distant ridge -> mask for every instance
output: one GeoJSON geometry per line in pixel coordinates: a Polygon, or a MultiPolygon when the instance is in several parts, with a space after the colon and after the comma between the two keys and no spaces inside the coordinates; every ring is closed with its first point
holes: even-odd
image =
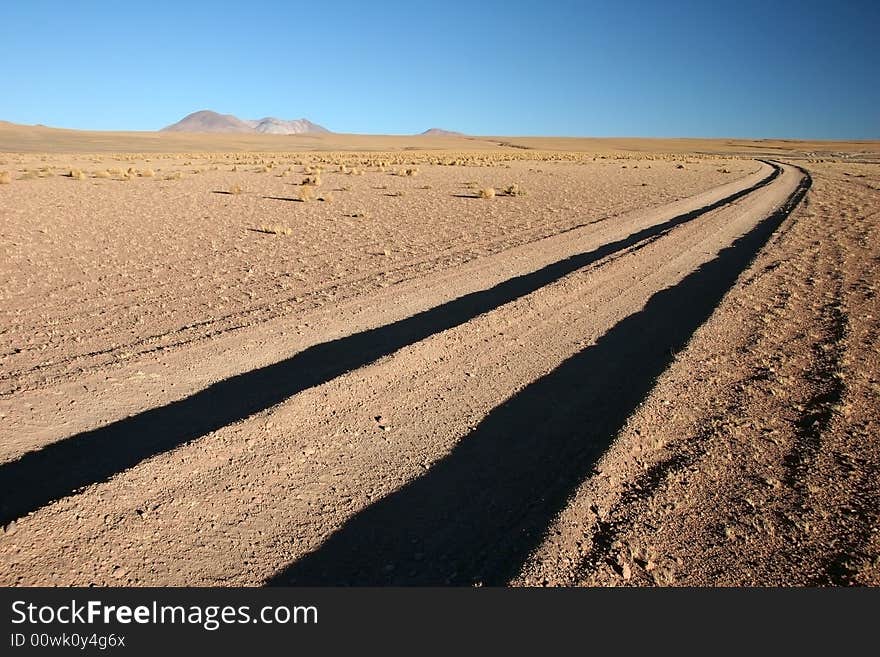
{"type": "Polygon", "coordinates": [[[460,132],[446,130],[439,128],[431,128],[419,134],[426,136],[464,136],[464,134],[460,132]]]}
{"type": "Polygon", "coordinates": [[[270,117],[257,120],[245,120],[229,114],[221,114],[208,110],[201,110],[188,115],[178,122],[164,128],[160,131],[199,133],[241,133],[282,134],[329,133],[329,130],[304,118],[291,120],[286,120],[270,117]]]}

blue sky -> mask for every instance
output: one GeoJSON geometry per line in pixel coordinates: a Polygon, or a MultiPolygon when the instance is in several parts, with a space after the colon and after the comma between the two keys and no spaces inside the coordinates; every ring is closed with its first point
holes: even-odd
{"type": "Polygon", "coordinates": [[[407,2],[296,2],[90,2],[30,0],[4,3],[0,17],[0,120],[87,129],[156,130],[202,108],[248,117],[308,118],[338,132],[405,134],[436,126],[474,134],[604,136],[704,136],[818,138],[880,138],[880,2],[766,0],[637,2],[622,1],[560,1],[407,2]]]}

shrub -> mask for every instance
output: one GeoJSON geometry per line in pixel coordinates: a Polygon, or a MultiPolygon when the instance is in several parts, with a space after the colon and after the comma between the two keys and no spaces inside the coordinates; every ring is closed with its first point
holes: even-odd
{"type": "Polygon", "coordinates": [[[289,235],[292,233],[292,229],[288,227],[280,225],[262,225],[259,227],[259,231],[264,233],[278,235],[289,235]]]}
{"type": "Polygon", "coordinates": [[[496,193],[494,188],[488,187],[490,188],[484,188],[479,190],[478,194],[479,198],[483,198],[487,199],[495,197],[496,193]]]}

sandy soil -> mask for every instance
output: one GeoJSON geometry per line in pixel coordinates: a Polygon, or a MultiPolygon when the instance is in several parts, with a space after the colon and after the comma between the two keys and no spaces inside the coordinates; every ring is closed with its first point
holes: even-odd
{"type": "Polygon", "coordinates": [[[815,182],[805,202],[795,211],[654,388],[555,523],[547,539],[516,579],[518,584],[585,585],[876,585],[880,584],[880,451],[877,446],[880,361],[878,346],[878,259],[880,255],[880,168],[827,164],[810,167],[815,182]]]}
{"type": "Polygon", "coordinates": [[[7,584],[585,584],[878,583],[876,273],[879,166],[862,162],[812,163],[800,152],[814,184],[791,217],[780,210],[808,179],[795,167],[720,156],[528,152],[512,147],[483,154],[423,151],[351,154],[77,155],[0,154],[15,180],[0,187],[2,245],[0,417],[0,582],[7,584]],[[332,193],[333,201],[296,201],[308,166],[325,166],[316,196],[332,193]],[[476,199],[476,189],[515,184],[528,195],[476,199]],[[261,227],[290,228],[289,235],[260,232],[261,227]],[[84,179],[57,175],[79,168],[84,179]]]}

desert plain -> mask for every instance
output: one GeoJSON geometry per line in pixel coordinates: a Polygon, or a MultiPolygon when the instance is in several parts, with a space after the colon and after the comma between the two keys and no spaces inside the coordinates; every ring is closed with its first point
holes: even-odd
{"type": "Polygon", "coordinates": [[[279,136],[80,132],[0,123],[0,334],[0,585],[289,585],[880,585],[880,301],[880,142],[358,136],[334,134],[279,136]]]}

